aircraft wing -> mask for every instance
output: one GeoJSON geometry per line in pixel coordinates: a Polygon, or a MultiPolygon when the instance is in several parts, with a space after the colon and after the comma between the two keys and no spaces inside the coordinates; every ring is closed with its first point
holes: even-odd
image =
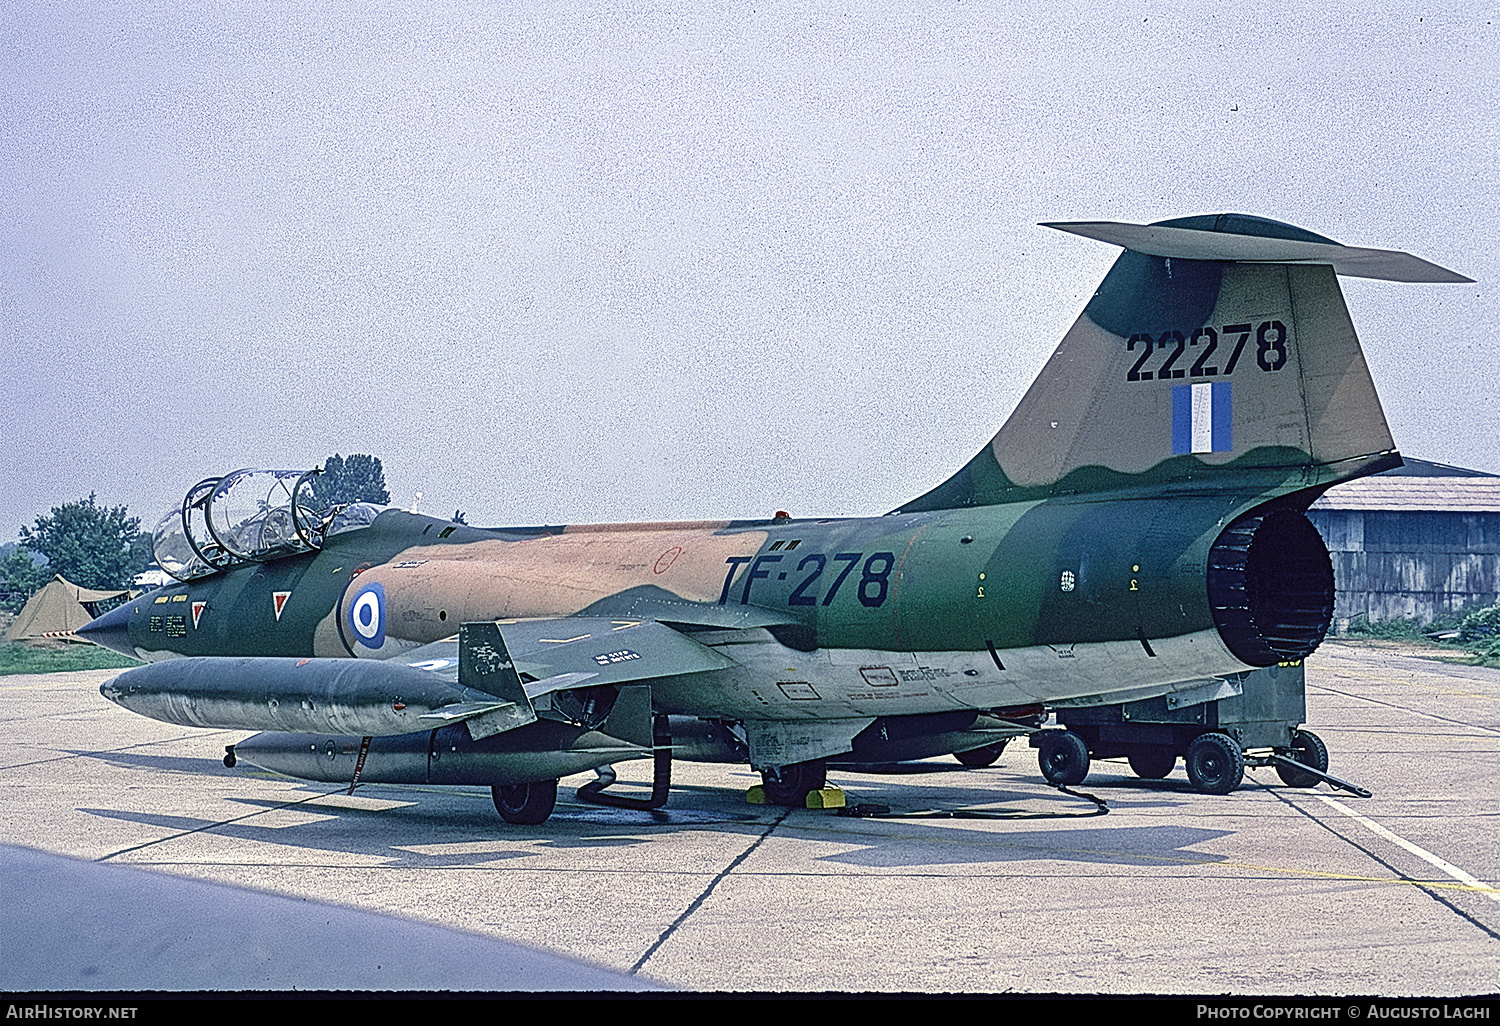
{"type": "Polygon", "coordinates": [[[528,698],[571,687],[617,684],[723,669],[738,665],[732,660],[655,620],[600,617],[570,617],[465,624],[460,634],[409,651],[393,660],[490,693],[502,693],[476,681],[477,667],[463,673],[463,649],[496,653],[502,661],[510,660],[528,698]]]}
{"type": "Polygon", "coordinates": [[[571,617],[550,619],[463,624],[459,634],[406,653],[397,660],[414,669],[426,670],[467,689],[495,696],[502,701],[495,705],[472,701],[435,710],[422,718],[442,722],[466,721],[475,740],[524,725],[537,718],[531,701],[549,693],[581,687],[616,685],[737,666],[736,662],[656,621],[598,617],[571,617]]]}
{"type": "Polygon", "coordinates": [[[657,621],[589,617],[511,622],[463,623],[459,635],[406,652],[401,658],[374,661],[343,658],[241,657],[209,656],[164,660],[127,670],[102,684],[100,694],[126,708],[166,722],[202,727],[373,737],[393,736],[464,722],[473,741],[525,726],[539,718],[534,699],[575,688],[625,684],[736,666],[731,660],[657,621]]]}

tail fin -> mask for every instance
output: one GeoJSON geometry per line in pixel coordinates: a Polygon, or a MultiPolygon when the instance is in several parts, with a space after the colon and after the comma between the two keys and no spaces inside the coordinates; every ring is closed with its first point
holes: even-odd
{"type": "Polygon", "coordinates": [[[1246,215],[1224,214],[1177,219],[1150,226],[1107,222],[1048,225],[1126,248],[1007,422],[984,450],[944,484],[901,508],[900,512],[987,504],[1065,492],[1085,492],[1237,472],[1265,481],[1281,476],[1290,489],[1342,481],[1400,464],[1395,447],[1335,275],[1341,274],[1401,281],[1464,282],[1468,279],[1404,253],[1347,247],[1299,228],[1246,215]]]}

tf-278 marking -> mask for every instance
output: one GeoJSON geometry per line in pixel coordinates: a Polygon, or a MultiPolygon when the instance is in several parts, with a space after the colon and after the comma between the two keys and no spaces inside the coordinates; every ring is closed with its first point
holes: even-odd
{"type": "MultiPolygon", "coordinates": [[[[1227,376],[1234,373],[1253,326],[1248,322],[1223,326],[1219,331],[1209,326],[1200,327],[1188,338],[1179,330],[1167,330],[1158,337],[1148,333],[1135,333],[1127,341],[1127,351],[1135,351],[1139,342],[1144,350],[1127,373],[1127,381],[1183,379],[1189,372],[1175,365],[1188,346],[1198,346],[1202,341],[1206,346],[1190,368],[1191,377],[1227,376]],[[1229,360],[1222,370],[1205,362],[1218,348],[1220,332],[1227,336],[1238,336],[1229,360]],[[1172,351],[1155,373],[1141,369],[1156,349],[1165,350],[1172,345],[1172,351]]],[[[1285,365],[1287,333],[1285,325],[1277,319],[1260,323],[1254,330],[1257,338],[1257,363],[1264,372],[1278,371],[1285,365]]]]}
{"type": "MultiPolygon", "coordinates": [[[[862,574],[857,589],[860,602],[869,609],[882,606],[888,596],[889,576],[895,564],[894,552],[875,552],[865,559],[865,553],[839,552],[831,558],[836,563],[843,561],[844,565],[820,603],[829,606],[853,568],[864,560],[862,574]]],[[[748,605],[754,580],[770,578],[771,570],[762,568],[764,564],[781,562],[786,554],[764,554],[757,556],[733,556],[725,560],[729,567],[718,604],[723,605],[727,603],[736,571],[741,565],[750,564],[748,571],[743,575],[739,604],[748,605]]],[[[795,569],[807,574],[788,596],[788,604],[794,606],[814,606],[818,601],[815,585],[827,568],[829,556],[814,553],[803,556],[795,569]]],[[[785,579],[787,572],[780,572],[777,579],[785,579]]]]}

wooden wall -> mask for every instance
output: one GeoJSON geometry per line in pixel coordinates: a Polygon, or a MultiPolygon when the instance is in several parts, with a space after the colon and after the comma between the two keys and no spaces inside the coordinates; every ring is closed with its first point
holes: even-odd
{"type": "Polygon", "coordinates": [[[1333,631],[1341,634],[1353,618],[1363,616],[1374,622],[1412,617],[1425,624],[1443,615],[1500,602],[1500,513],[1312,509],[1306,515],[1322,535],[1333,559],[1336,593],[1333,631]]]}

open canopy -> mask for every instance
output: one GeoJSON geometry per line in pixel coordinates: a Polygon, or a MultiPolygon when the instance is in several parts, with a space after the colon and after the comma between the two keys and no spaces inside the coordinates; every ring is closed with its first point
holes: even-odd
{"type": "Polygon", "coordinates": [[[263,562],[318,549],[327,535],[367,525],[382,508],[367,503],[335,504],[319,497],[314,481],[323,471],[319,468],[308,472],[244,469],[198,482],[188,490],[180,507],[164,515],[153,532],[153,553],[158,567],[179,580],[186,581],[248,562],[263,562]]]}

